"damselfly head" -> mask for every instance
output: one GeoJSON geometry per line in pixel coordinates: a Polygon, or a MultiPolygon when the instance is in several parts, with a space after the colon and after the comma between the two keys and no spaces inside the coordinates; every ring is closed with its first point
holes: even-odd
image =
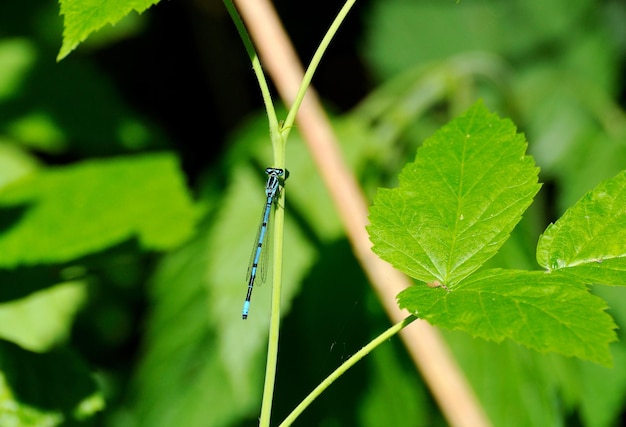
{"type": "Polygon", "coordinates": [[[279,168],[273,168],[269,167],[265,169],[265,172],[267,175],[281,177],[284,175],[284,170],[279,168]]]}

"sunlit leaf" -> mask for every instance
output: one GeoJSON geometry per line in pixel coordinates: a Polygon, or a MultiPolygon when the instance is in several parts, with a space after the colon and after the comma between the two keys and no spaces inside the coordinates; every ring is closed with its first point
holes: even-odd
{"type": "Polygon", "coordinates": [[[558,270],[590,283],[612,285],[626,285],[626,170],[614,177],[605,181],[584,196],[557,221],[549,226],[540,238],[537,249],[537,262],[548,270],[558,270]]]}
{"type": "Polygon", "coordinates": [[[478,273],[463,281],[450,292],[421,285],[413,286],[400,293],[398,297],[400,306],[407,309],[433,324],[452,330],[462,330],[474,336],[498,342],[508,338],[535,350],[543,352],[555,352],[568,356],[573,356],[611,366],[612,360],[608,344],[616,340],[615,325],[610,316],[604,311],[607,307],[605,301],[589,293],[586,286],[560,274],[494,269],[478,273]]]}
{"type": "Polygon", "coordinates": [[[15,183],[0,193],[0,266],[8,268],[20,265],[63,262],[104,249],[135,238],[144,249],[163,250],[176,246],[190,236],[193,231],[196,213],[184,184],[183,177],[175,158],[167,153],[105,160],[90,161],[66,167],[43,170],[15,183]]]}
{"type": "Polygon", "coordinates": [[[74,316],[86,298],[85,284],[78,282],[68,282],[33,294],[25,298],[7,303],[0,304],[0,337],[18,344],[23,348],[39,352],[47,350],[55,344],[62,342],[70,332],[74,316]]]}
{"type": "Polygon", "coordinates": [[[451,122],[426,141],[418,151],[415,162],[406,166],[400,175],[398,189],[380,189],[369,212],[371,224],[368,228],[374,251],[382,258],[410,276],[428,283],[439,283],[450,288],[476,270],[487,260],[492,257],[505,241],[538,190],[537,169],[530,157],[525,156],[526,142],[510,121],[501,119],[486,110],[479,102],[463,115],[451,122]]]}
{"type": "Polygon", "coordinates": [[[104,26],[108,24],[114,25],[128,14],[134,11],[141,13],[153,5],[159,2],[159,0],[60,0],[61,8],[61,13],[64,17],[64,23],[63,44],[57,58],[59,60],[63,59],[92,33],[100,29],[104,26]]]}

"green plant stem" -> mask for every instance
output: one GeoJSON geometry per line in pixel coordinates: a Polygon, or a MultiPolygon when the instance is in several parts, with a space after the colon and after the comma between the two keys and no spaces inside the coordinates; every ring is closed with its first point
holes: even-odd
{"type": "Polygon", "coordinates": [[[281,311],[282,276],[283,244],[284,218],[284,207],[285,195],[283,190],[280,194],[274,216],[274,232],[273,277],[270,323],[268,342],[268,349],[266,367],[264,388],[260,419],[260,426],[269,427],[270,423],[277,364],[281,311]]]}
{"type": "MultiPolygon", "coordinates": [[[[274,215],[274,253],[272,297],[272,304],[268,345],[268,352],[262,404],[260,419],[260,426],[269,426],[270,422],[277,363],[280,316],[280,299],[282,284],[282,262],[284,219],[284,203],[285,197],[284,190],[280,192],[279,199],[274,215]]],[[[274,167],[285,168],[285,145],[286,137],[280,133],[279,124],[266,80],[257,54],[247,31],[234,5],[231,0],[224,0],[225,5],[240,35],[252,63],[253,69],[257,78],[267,112],[274,157],[274,167]]]]}
{"type": "MultiPolygon", "coordinates": [[[[232,19],[241,38],[247,53],[252,63],[253,70],[258,81],[268,118],[270,130],[270,136],[275,150],[278,139],[286,140],[286,138],[280,138],[279,129],[279,124],[267,82],[260,63],[259,59],[249,35],[237,10],[231,0],[223,0],[224,4],[232,19]]],[[[284,168],[284,162],[281,164],[275,164],[276,167],[284,168]]]]}
{"type": "Polygon", "coordinates": [[[339,12],[329,28],[317,49],[304,75],[298,91],[289,111],[281,130],[285,139],[286,139],[295,121],[296,115],[304,98],[306,91],[310,85],[313,76],[320,62],[322,57],[336,33],[352,7],[357,0],[347,0],[339,12]]]}
{"type": "MultiPolygon", "coordinates": [[[[231,0],[224,0],[225,5],[238,31],[253,65],[254,71],[260,86],[268,117],[274,156],[274,167],[285,169],[285,147],[287,138],[295,120],[296,114],[302,103],[307,89],[324,53],[350,9],[357,0],[347,0],[328,30],[312,59],[284,123],[282,127],[278,122],[266,80],[255,49],[240,16],[231,0]]],[[[265,380],[260,419],[260,426],[268,427],[270,422],[277,363],[280,316],[281,291],[282,287],[282,265],[285,189],[280,193],[277,207],[274,214],[274,252],[272,301],[265,380]]],[[[362,354],[354,363],[374,348],[375,344],[368,351],[356,353],[362,354]]],[[[304,409],[317,396],[315,395],[301,408],[304,409]]],[[[319,387],[319,393],[328,386],[319,387]]],[[[341,375],[342,371],[336,374],[341,375]]],[[[335,377],[328,384],[334,381],[335,377]]]]}
{"type": "Polygon", "coordinates": [[[348,359],[333,372],[308,395],[287,417],[278,427],[285,427],[290,426],[303,411],[327,388],[339,377],[379,345],[386,341],[418,318],[411,314],[407,318],[389,328],[348,359]]]}

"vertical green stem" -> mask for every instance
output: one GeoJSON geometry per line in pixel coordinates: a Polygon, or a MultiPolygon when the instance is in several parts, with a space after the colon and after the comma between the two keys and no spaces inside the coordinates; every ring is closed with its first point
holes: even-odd
{"type": "Polygon", "coordinates": [[[274,215],[274,237],[273,272],[273,281],[271,303],[271,312],[268,345],[268,351],[266,367],[264,388],[260,420],[260,426],[267,427],[270,425],[271,413],[277,365],[281,307],[282,273],[284,221],[284,207],[285,197],[284,188],[280,193],[274,215]]]}
{"type": "MultiPolygon", "coordinates": [[[[234,5],[231,0],[223,0],[225,6],[231,17],[241,38],[247,53],[252,63],[253,70],[257,78],[268,117],[270,129],[270,134],[273,139],[278,136],[279,125],[275,110],[267,82],[264,75],[259,59],[249,35],[234,5]]],[[[284,165],[275,165],[278,167],[284,167],[284,165]]]]}
{"type": "MultiPolygon", "coordinates": [[[[269,91],[267,83],[254,47],[239,15],[231,0],[224,0],[225,5],[241,37],[247,52],[252,62],[254,72],[257,77],[267,112],[274,155],[274,167],[285,169],[285,146],[287,138],[307,89],[310,85],[312,77],[326,49],[352,6],[357,0],[347,0],[324,37],[311,61],[283,126],[279,125],[269,91]]],[[[282,263],[285,195],[284,188],[279,195],[277,205],[274,214],[274,242],[272,303],[265,380],[260,420],[260,426],[269,427],[270,423],[273,395],[277,365],[282,279],[282,263]]]]}
{"type": "MultiPolygon", "coordinates": [[[[280,315],[280,299],[282,284],[282,262],[284,219],[284,204],[285,196],[283,188],[279,195],[277,206],[274,212],[274,240],[272,304],[268,345],[268,353],[260,421],[260,426],[269,426],[270,421],[277,362],[280,315]]],[[[263,71],[251,40],[241,19],[231,0],[224,0],[225,5],[240,35],[250,59],[261,90],[268,117],[274,156],[274,167],[285,168],[285,144],[286,138],[280,133],[278,121],[269,90],[263,71]]]]}

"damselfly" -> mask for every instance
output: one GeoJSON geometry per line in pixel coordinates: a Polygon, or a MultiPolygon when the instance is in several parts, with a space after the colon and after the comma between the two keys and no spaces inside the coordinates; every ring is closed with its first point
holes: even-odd
{"type": "Polygon", "coordinates": [[[257,234],[256,243],[248,270],[247,276],[248,288],[242,311],[242,318],[247,319],[249,311],[252,291],[257,274],[260,260],[265,241],[273,203],[277,200],[277,197],[284,182],[283,178],[285,171],[279,168],[266,168],[265,172],[268,176],[265,188],[266,200],[263,210],[261,223],[257,234]]]}

